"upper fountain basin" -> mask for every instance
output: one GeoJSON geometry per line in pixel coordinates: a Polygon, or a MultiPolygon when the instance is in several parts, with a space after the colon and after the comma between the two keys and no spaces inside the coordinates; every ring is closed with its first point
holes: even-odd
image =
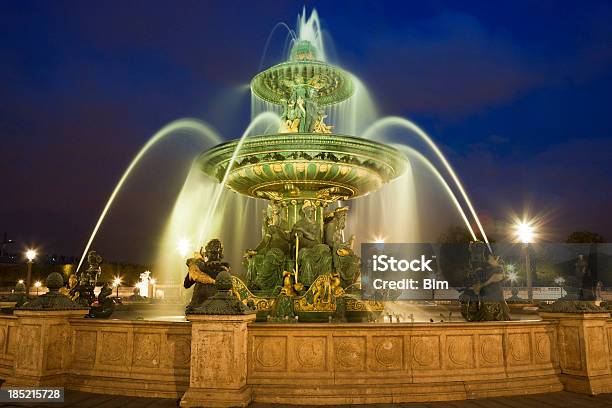
{"type": "MultiPolygon", "coordinates": [[[[314,199],[325,201],[345,200],[365,195],[378,189],[385,183],[403,174],[407,166],[407,160],[399,151],[387,145],[360,138],[334,134],[302,133],[283,133],[248,137],[244,139],[225,182],[227,187],[242,194],[254,197],[277,200],[294,199],[314,199]]],[[[234,140],[219,145],[202,153],[196,161],[204,172],[222,182],[226,175],[226,171],[240,141],[234,140]]]]}
{"type": "Polygon", "coordinates": [[[350,74],[339,68],[321,61],[307,60],[291,60],[271,67],[255,76],[251,82],[251,89],[254,94],[265,101],[276,104],[282,104],[284,100],[289,100],[296,86],[302,84],[316,90],[314,98],[319,106],[327,106],[341,102],[349,98],[354,92],[353,82],[350,74]]]}

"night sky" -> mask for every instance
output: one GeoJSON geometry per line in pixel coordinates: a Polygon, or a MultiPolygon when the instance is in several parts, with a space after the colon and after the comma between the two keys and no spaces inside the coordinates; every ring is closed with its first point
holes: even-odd
{"type": "MultiPolygon", "coordinates": [[[[528,206],[533,214],[548,214],[550,239],[563,241],[569,231],[588,228],[612,240],[612,4],[594,1],[554,1],[473,2],[441,1],[400,2],[330,1],[221,1],[100,1],[4,1],[0,3],[0,169],[2,184],[0,199],[0,231],[18,241],[12,252],[34,244],[44,252],[79,256],[105,202],[131,158],[154,132],[173,119],[193,117],[208,121],[228,139],[237,137],[248,123],[250,98],[246,85],[261,68],[279,62],[287,32],[277,29],[264,56],[264,45],[274,25],[282,20],[293,27],[303,6],[318,9],[324,29],[330,34],[338,63],[364,80],[383,114],[407,116],[429,132],[440,145],[462,179],[478,211],[487,219],[502,220],[528,206]]],[[[146,159],[112,209],[93,247],[110,259],[150,261],[159,234],[195,154],[203,147],[197,140],[180,137],[167,142],[146,159]]]]}

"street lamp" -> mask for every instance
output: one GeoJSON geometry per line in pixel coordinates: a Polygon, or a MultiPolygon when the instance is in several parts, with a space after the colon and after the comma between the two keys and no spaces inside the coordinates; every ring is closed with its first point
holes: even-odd
{"type": "Polygon", "coordinates": [[[27,261],[27,265],[26,286],[26,294],[30,295],[29,294],[31,283],[31,276],[33,260],[35,259],[37,255],[37,251],[34,249],[28,249],[25,254],[27,261]]]}
{"type": "Polygon", "coordinates": [[[113,281],[113,286],[116,287],[116,296],[118,299],[119,295],[119,287],[122,281],[122,279],[120,276],[116,276],[113,281]]]}
{"type": "Polygon", "coordinates": [[[38,297],[39,291],[39,289],[41,286],[42,285],[40,281],[36,281],[34,284],[34,285],[36,288],[36,294],[38,297]]]}
{"type": "Polygon", "coordinates": [[[525,274],[528,291],[528,299],[530,303],[533,303],[533,292],[531,270],[529,250],[529,245],[534,241],[535,237],[535,230],[531,222],[523,222],[518,223],[515,227],[517,239],[523,244],[525,255],[525,266],[526,274],[525,274]]]}

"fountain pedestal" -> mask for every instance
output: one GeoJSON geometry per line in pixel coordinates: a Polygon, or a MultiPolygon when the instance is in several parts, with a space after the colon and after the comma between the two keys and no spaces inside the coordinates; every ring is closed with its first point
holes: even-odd
{"type": "Polygon", "coordinates": [[[206,406],[210,407],[247,406],[251,403],[251,388],[247,383],[247,324],[256,320],[255,314],[241,315],[204,315],[188,314],[187,318],[192,324],[191,354],[190,384],[180,403],[180,407],[195,407],[206,406]]]}
{"type": "Polygon", "coordinates": [[[602,311],[603,312],[578,313],[540,312],[540,316],[545,320],[557,320],[557,333],[559,362],[561,373],[560,377],[566,391],[593,395],[612,392],[612,375],[609,358],[610,354],[609,345],[609,325],[610,313],[602,311]]]}
{"type": "Polygon", "coordinates": [[[83,317],[89,312],[86,308],[79,310],[57,310],[49,311],[17,310],[13,313],[17,318],[17,337],[14,367],[14,375],[6,379],[6,386],[65,386],[68,378],[71,352],[70,341],[70,318],[83,317]]]}

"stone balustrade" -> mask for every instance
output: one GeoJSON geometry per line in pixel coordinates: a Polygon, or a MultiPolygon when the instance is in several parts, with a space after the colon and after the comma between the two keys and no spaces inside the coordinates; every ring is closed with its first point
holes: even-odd
{"type": "Polygon", "coordinates": [[[323,404],[376,403],[464,399],[568,390],[588,394],[612,392],[612,320],[609,313],[542,313],[540,321],[371,324],[282,324],[256,323],[234,316],[199,317],[190,322],[161,322],[88,319],[69,316],[56,312],[17,312],[12,316],[0,316],[0,376],[9,385],[60,385],[70,389],[112,394],[183,398],[182,406],[195,406],[205,399],[215,406],[246,405],[250,402],[323,404]]]}

